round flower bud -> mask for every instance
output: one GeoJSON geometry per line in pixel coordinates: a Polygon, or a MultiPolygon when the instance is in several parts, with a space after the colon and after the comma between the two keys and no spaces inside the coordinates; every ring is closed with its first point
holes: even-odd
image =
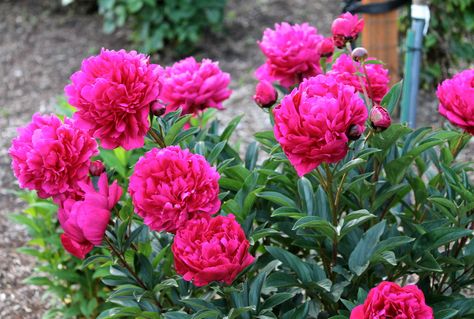
{"type": "Polygon", "coordinates": [[[321,57],[329,58],[330,57],[333,55],[335,49],[334,40],[331,38],[324,38],[318,45],[318,52],[321,57]]]}
{"type": "Polygon", "coordinates": [[[105,171],[105,167],[101,160],[97,160],[92,162],[91,163],[89,167],[89,172],[91,176],[99,176],[105,171]]]}
{"type": "Polygon", "coordinates": [[[348,139],[353,141],[357,140],[362,136],[363,130],[362,126],[358,125],[351,125],[348,129],[346,133],[346,135],[348,139]]]}
{"type": "Polygon", "coordinates": [[[162,103],[158,101],[156,101],[151,104],[151,111],[154,116],[159,117],[165,114],[166,112],[166,106],[162,103]]]}
{"type": "Polygon", "coordinates": [[[359,62],[365,61],[368,57],[368,53],[366,49],[363,47],[357,47],[352,51],[351,56],[354,61],[359,62]]]}
{"type": "Polygon", "coordinates": [[[254,96],[253,97],[254,100],[257,105],[263,108],[268,108],[274,105],[277,100],[278,94],[274,87],[272,85],[269,81],[262,80],[257,84],[256,88],[256,92],[254,96]]]}
{"type": "Polygon", "coordinates": [[[378,105],[375,105],[370,112],[369,118],[372,126],[377,132],[379,132],[383,131],[388,128],[391,124],[391,118],[389,112],[384,108],[378,105]]]}

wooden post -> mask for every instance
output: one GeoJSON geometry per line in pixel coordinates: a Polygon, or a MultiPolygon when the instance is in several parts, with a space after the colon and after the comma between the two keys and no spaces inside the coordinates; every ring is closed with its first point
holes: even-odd
{"type": "MultiPolygon", "coordinates": [[[[365,27],[362,33],[362,46],[368,50],[369,56],[374,57],[385,62],[390,72],[391,84],[399,81],[399,55],[398,34],[398,10],[394,10],[389,12],[380,14],[364,14],[365,27]]],[[[385,0],[363,0],[362,4],[377,3],[383,2],[385,0]]]]}

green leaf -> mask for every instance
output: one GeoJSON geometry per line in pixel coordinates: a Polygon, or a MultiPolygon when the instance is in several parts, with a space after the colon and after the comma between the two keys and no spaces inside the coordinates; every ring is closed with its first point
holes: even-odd
{"type": "Polygon", "coordinates": [[[293,227],[293,231],[300,228],[310,228],[315,230],[323,234],[332,241],[337,235],[336,229],[331,225],[328,221],[324,220],[317,216],[306,216],[296,221],[293,227]]]}
{"type": "Polygon", "coordinates": [[[392,124],[389,128],[384,131],[380,133],[375,134],[369,139],[370,145],[376,148],[380,149],[385,150],[393,146],[396,141],[400,138],[406,135],[412,131],[412,130],[405,125],[401,124],[392,124]]]}
{"type": "Polygon", "coordinates": [[[299,285],[299,284],[298,280],[291,274],[280,272],[275,272],[271,274],[267,277],[266,283],[266,287],[273,287],[277,288],[294,287],[299,285]]]}
{"type": "Polygon", "coordinates": [[[210,164],[214,164],[217,160],[219,156],[223,150],[227,143],[226,141],[223,141],[216,144],[211,151],[208,156],[207,159],[210,164]]]}
{"type": "Polygon", "coordinates": [[[390,90],[383,98],[380,105],[384,107],[388,110],[390,114],[394,114],[393,113],[399,103],[402,94],[403,84],[403,80],[402,80],[395,84],[394,84],[390,90]]]}
{"type": "Polygon", "coordinates": [[[258,157],[258,147],[256,142],[253,142],[249,144],[245,157],[245,167],[249,170],[251,171],[252,170],[255,168],[258,157]]]}
{"type": "Polygon", "coordinates": [[[233,132],[236,128],[243,116],[244,115],[240,115],[230,121],[226,128],[224,130],[220,137],[220,141],[226,141],[229,139],[233,132]]]}
{"type": "Polygon", "coordinates": [[[438,319],[448,319],[452,318],[457,315],[459,311],[455,309],[444,309],[435,313],[435,318],[438,319]]]}
{"type": "Polygon", "coordinates": [[[268,309],[272,309],[277,306],[283,303],[292,298],[293,298],[294,294],[292,293],[284,292],[280,292],[282,293],[277,293],[271,296],[267,299],[266,299],[262,305],[261,310],[268,309]]]}
{"type": "Polygon", "coordinates": [[[314,196],[313,188],[311,183],[307,178],[303,177],[302,177],[298,180],[297,185],[298,192],[302,206],[303,212],[304,212],[308,215],[314,215],[314,196]]]}
{"type": "Polygon", "coordinates": [[[376,216],[370,213],[367,210],[363,209],[362,210],[354,211],[348,214],[348,215],[344,217],[342,227],[340,233],[340,238],[342,238],[346,235],[354,228],[362,224],[371,219],[376,218],[376,216]]]}
{"type": "Polygon", "coordinates": [[[290,198],[280,193],[272,191],[267,191],[257,194],[257,197],[263,198],[268,200],[274,203],[278,204],[282,206],[293,207],[297,207],[295,202],[290,198]]]}
{"type": "Polygon", "coordinates": [[[184,126],[189,120],[191,116],[189,113],[188,115],[182,116],[177,122],[173,124],[166,134],[164,138],[165,144],[168,145],[175,145],[177,137],[180,132],[182,133],[182,130],[184,126]]]}
{"type": "Polygon", "coordinates": [[[363,235],[361,239],[357,244],[354,250],[350,255],[348,264],[351,271],[359,277],[368,267],[373,254],[374,254],[377,245],[385,229],[386,221],[384,220],[371,228],[363,235]]]}
{"type": "Polygon", "coordinates": [[[279,260],[286,266],[293,270],[297,274],[298,278],[304,282],[311,282],[311,277],[310,268],[300,258],[285,250],[281,248],[277,247],[269,246],[265,246],[265,249],[275,258],[279,260]]]}
{"type": "Polygon", "coordinates": [[[338,177],[343,175],[343,174],[356,167],[366,163],[367,162],[365,159],[359,158],[357,158],[350,161],[345,164],[339,169],[335,175],[335,177],[338,177]]]}

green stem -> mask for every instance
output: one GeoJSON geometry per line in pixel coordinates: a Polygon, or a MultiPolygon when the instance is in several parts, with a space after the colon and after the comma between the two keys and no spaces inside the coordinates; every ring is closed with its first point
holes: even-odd
{"type": "MultiPolygon", "coordinates": [[[[326,188],[326,192],[328,196],[328,199],[330,206],[332,218],[332,224],[336,229],[338,225],[338,217],[336,203],[334,197],[333,190],[332,192],[333,175],[327,163],[322,163],[325,170],[327,179],[326,188]]],[[[333,265],[335,266],[337,262],[337,250],[338,246],[337,233],[333,238],[332,261],[333,265]]],[[[335,274],[331,274],[331,278],[333,278],[335,274]]]]}
{"type": "Polygon", "coordinates": [[[464,137],[466,136],[466,133],[464,131],[459,137],[456,143],[454,148],[451,153],[452,153],[453,159],[455,159],[459,154],[462,149],[464,137]]]}
{"type": "Polygon", "coordinates": [[[166,145],[161,137],[156,134],[156,132],[152,129],[154,128],[150,128],[150,130],[148,132],[152,137],[157,144],[162,148],[165,148],[166,146],[166,145]]]}

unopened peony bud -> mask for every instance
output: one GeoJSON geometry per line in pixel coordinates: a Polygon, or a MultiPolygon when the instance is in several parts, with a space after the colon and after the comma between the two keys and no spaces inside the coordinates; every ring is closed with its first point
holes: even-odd
{"type": "Polygon", "coordinates": [[[331,57],[335,49],[334,42],[332,38],[324,38],[323,40],[319,42],[318,47],[318,52],[321,57],[327,57],[325,58],[331,57]]]}
{"type": "Polygon", "coordinates": [[[358,19],[357,14],[353,15],[348,12],[346,12],[333,21],[331,28],[335,45],[339,48],[343,48],[346,42],[356,40],[359,34],[362,30],[364,26],[364,22],[363,19],[358,19]]]}
{"type": "Polygon", "coordinates": [[[363,47],[357,47],[352,51],[351,56],[354,61],[359,62],[365,61],[368,57],[368,53],[366,49],[363,47]]]}
{"type": "Polygon", "coordinates": [[[166,110],[166,106],[164,105],[160,101],[156,101],[152,103],[151,107],[151,111],[154,116],[159,117],[165,114],[166,110]]]}
{"type": "Polygon", "coordinates": [[[346,135],[348,138],[348,139],[353,141],[358,140],[361,136],[363,132],[363,129],[358,125],[351,125],[348,129],[346,133],[346,135]]]}
{"type": "Polygon", "coordinates": [[[272,85],[269,81],[262,80],[257,84],[256,88],[256,92],[253,98],[256,104],[263,108],[268,108],[274,105],[277,100],[278,94],[274,87],[272,85]]]}
{"type": "Polygon", "coordinates": [[[89,173],[93,176],[99,176],[105,171],[105,167],[103,163],[99,160],[91,162],[91,163],[89,167],[89,173]]]}
{"type": "Polygon", "coordinates": [[[372,108],[372,109],[369,116],[370,121],[373,128],[378,132],[384,131],[386,129],[391,125],[391,118],[389,112],[384,108],[378,105],[377,105],[372,108]]]}

